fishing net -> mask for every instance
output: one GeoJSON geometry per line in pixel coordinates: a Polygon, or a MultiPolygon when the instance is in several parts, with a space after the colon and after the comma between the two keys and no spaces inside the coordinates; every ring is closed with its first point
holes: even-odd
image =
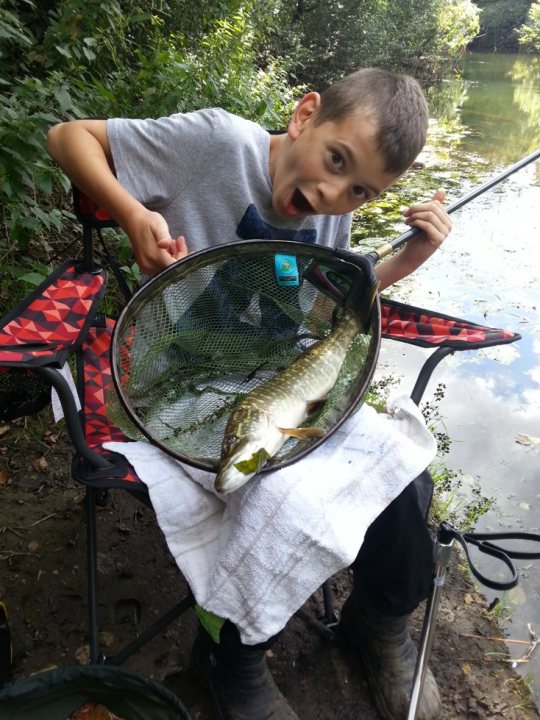
{"type": "MultiPolygon", "coordinates": [[[[334,388],[304,425],[323,429],[327,438],[360,403],[371,379],[379,349],[380,331],[380,310],[378,300],[373,302],[374,277],[371,262],[360,256],[296,242],[260,240],[223,245],[192,255],[158,275],[140,289],[125,308],[115,328],[112,345],[111,365],[116,394],[111,394],[108,411],[112,420],[131,438],[146,438],[179,460],[204,469],[217,470],[225,426],[233,408],[249,391],[287,368],[305,350],[331,333],[353,284],[361,289],[359,306],[354,309],[363,319],[363,330],[352,340],[334,388]]],[[[289,439],[263,470],[275,469],[298,459],[323,441],[325,437],[302,441],[289,439]]]]}
{"type": "Polygon", "coordinates": [[[10,368],[0,368],[0,421],[8,421],[37,412],[50,403],[51,391],[50,384],[36,375],[22,369],[10,368]]]}

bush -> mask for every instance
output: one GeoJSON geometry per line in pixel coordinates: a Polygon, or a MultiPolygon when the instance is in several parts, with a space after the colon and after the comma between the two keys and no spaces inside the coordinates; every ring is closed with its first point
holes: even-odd
{"type": "Polygon", "coordinates": [[[534,2],[530,7],[525,24],[519,28],[518,33],[519,44],[530,52],[540,53],[540,2],[534,2]]]}
{"type": "Polygon", "coordinates": [[[480,33],[472,45],[472,49],[490,52],[516,52],[518,48],[518,37],[517,28],[521,26],[525,19],[529,8],[531,4],[530,0],[480,0],[479,4],[481,8],[480,25],[480,33]]]}
{"type": "Polygon", "coordinates": [[[73,224],[68,195],[69,183],[44,150],[48,128],[57,122],[78,117],[153,116],[217,105],[272,127],[283,127],[292,107],[295,96],[288,82],[286,62],[268,58],[262,68],[256,50],[258,42],[252,1],[240,9],[238,0],[224,0],[196,5],[186,1],[138,3],[134,0],[103,2],[99,0],[62,0],[38,6],[6,0],[0,12],[0,56],[3,62],[0,80],[0,205],[3,219],[0,246],[4,269],[0,297],[12,304],[11,279],[20,277],[26,282],[38,282],[78,231],[73,224]]]}

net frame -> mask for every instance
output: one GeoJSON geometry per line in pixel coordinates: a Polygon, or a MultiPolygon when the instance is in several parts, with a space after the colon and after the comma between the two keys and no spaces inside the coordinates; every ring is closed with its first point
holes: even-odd
{"type": "MultiPolygon", "coordinates": [[[[174,458],[195,467],[213,472],[218,470],[224,428],[229,412],[213,426],[211,422],[206,443],[203,428],[194,427],[200,421],[188,422],[189,430],[174,428],[176,440],[163,436],[163,428],[149,416],[150,398],[166,393],[168,372],[187,372],[187,382],[198,382],[207,394],[229,378],[231,367],[243,378],[233,382],[236,398],[230,407],[254,387],[285,368],[279,351],[275,363],[273,343],[279,348],[289,347],[285,367],[314,341],[326,337],[342,310],[347,288],[360,281],[367,296],[376,285],[372,258],[351,252],[289,240],[249,240],[220,245],[194,253],[164,270],[141,287],[126,305],[115,326],[111,344],[111,370],[116,399],[110,406],[113,419],[131,439],[146,439],[174,458]],[[248,346],[271,348],[241,369],[242,350],[235,349],[229,357],[217,346],[230,334],[238,338],[238,318],[242,320],[242,342],[249,338],[248,346]],[[268,269],[278,255],[295,257],[298,270],[298,285],[276,287],[277,279],[271,277],[268,269]],[[312,274],[312,268],[329,267],[338,273],[341,287],[327,286],[312,274]],[[269,299],[270,304],[285,324],[294,316],[296,327],[286,327],[287,337],[277,337],[284,328],[272,320],[272,312],[263,312],[260,308],[269,299]],[[156,321],[153,308],[160,306],[168,313],[169,337],[156,321]],[[251,294],[258,302],[259,326],[246,327],[253,319],[253,301],[245,307],[245,296],[251,294]],[[209,356],[213,358],[214,372],[209,373],[205,390],[200,371],[209,356]],[[171,347],[180,348],[183,362],[171,362],[171,347]],[[238,303],[237,291],[243,298],[231,321],[230,304],[225,299],[238,303]],[[222,299],[223,277],[231,274],[233,281],[222,299]],[[320,327],[314,337],[307,326],[318,318],[320,327]],[[217,283],[215,277],[220,277],[218,299],[207,289],[217,283]],[[214,317],[204,312],[209,297],[214,304],[214,317]],[[258,267],[265,267],[264,284],[259,282],[258,267]],[[193,355],[193,363],[184,363],[187,350],[193,355]],[[155,385],[145,387],[145,372],[155,385]],[[152,350],[153,342],[160,344],[159,350],[152,350]],[[205,453],[196,448],[205,444],[205,453]],[[302,305],[313,305],[302,310],[302,305]]],[[[380,348],[381,314],[379,298],[377,294],[364,321],[364,329],[352,343],[336,386],[341,388],[308,423],[324,427],[324,436],[302,441],[290,440],[259,471],[276,470],[297,461],[320,445],[337,430],[362,402],[374,372],[380,348]],[[363,358],[360,368],[355,366],[355,356],[363,358]]],[[[195,413],[203,403],[185,392],[178,401],[195,413]]]]}

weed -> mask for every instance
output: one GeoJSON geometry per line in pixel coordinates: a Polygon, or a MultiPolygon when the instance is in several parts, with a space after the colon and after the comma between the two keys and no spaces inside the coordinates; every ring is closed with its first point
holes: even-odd
{"type": "Polygon", "coordinates": [[[422,407],[422,412],[426,422],[437,442],[437,455],[430,468],[434,483],[434,495],[430,510],[430,519],[435,525],[445,520],[465,531],[473,530],[480,517],[495,507],[494,498],[484,496],[478,484],[470,485],[466,483],[463,473],[449,469],[444,460],[445,456],[449,454],[452,442],[440,412],[440,403],[445,394],[446,386],[441,382],[434,391],[432,399],[426,402],[422,407]]]}

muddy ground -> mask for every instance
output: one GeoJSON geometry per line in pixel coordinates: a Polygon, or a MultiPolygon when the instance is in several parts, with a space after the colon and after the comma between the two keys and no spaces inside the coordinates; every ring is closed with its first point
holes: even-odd
{"type": "MultiPolygon", "coordinates": [[[[47,410],[35,419],[0,425],[0,596],[9,610],[14,646],[14,673],[15,681],[51,666],[67,666],[88,661],[85,559],[84,489],[69,477],[71,451],[62,430],[53,426],[47,410]]],[[[459,569],[461,559],[456,549],[449,582],[445,586],[430,663],[442,691],[445,720],[497,718],[526,720],[540,717],[523,683],[508,664],[504,644],[494,639],[502,635],[489,614],[486,603],[459,569]]],[[[98,509],[99,545],[100,624],[106,652],[111,655],[187,591],[150,510],[122,491],[111,493],[107,505],[98,509]]],[[[269,655],[269,663],[278,684],[302,720],[377,720],[354,654],[338,640],[326,641],[302,619],[294,617],[269,655]]],[[[189,652],[197,624],[190,610],[123,665],[165,685],[181,698],[195,720],[210,720],[213,716],[205,691],[198,684],[189,667],[189,652]]],[[[336,608],[340,607],[350,586],[350,575],[345,571],[333,579],[336,608]]],[[[315,595],[303,609],[321,617],[322,599],[315,595]]],[[[415,634],[420,630],[421,612],[414,619],[415,634]]]]}

